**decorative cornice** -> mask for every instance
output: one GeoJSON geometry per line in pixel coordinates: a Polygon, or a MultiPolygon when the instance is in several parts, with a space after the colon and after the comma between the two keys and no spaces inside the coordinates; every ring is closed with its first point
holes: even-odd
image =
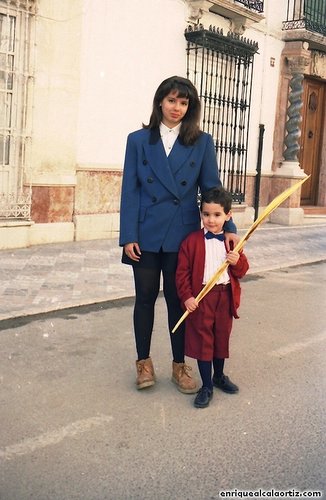
{"type": "Polygon", "coordinates": [[[285,67],[291,75],[298,74],[302,74],[305,72],[311,61],[311,51],[308,50],[308,44],[305,42],[298,41],[296,42],[287,42],[283,50],[282,54],[284,58],[286,66],[285,67]]]}
{"type": "Polygon", "coordinates": [[[260,22],[265,17],[261,14],[253,11],[249,9],[226,0],[185,0],[189,7],[189,22],[199,23],[204,14],[209,12],[215,14],[223,16],[231,21],[231,30],[240,35],[254,23],[260,22]]]}
{"type": "Polygon", "coordinates": [[[194,23],[198,23],[203,16],[205,12],[208,12],[211,4],[212,3],[208,0],[185,0],[185,1],[188,6],[189,11],[188,16],[188,21],[194,23]]]}
{"type": "Polygon", "coordinates": [[[265,17],[261,14],[253,11],[238,4],[234,3],[229,0],[210,0],[211,6],[209,10],[212,12],[222,15],[225,17],[230,18],[237,17],[241,16],[250,20],[253,22],[260,22],[265,17]]]}
{"type": "Polygon", "coordinates": [[[297,74],[295,73],[303,74],[310,63],[310,55],[309,57],[301,56],[294,56],[290,57],[286,57],[286,62],[290,70],[292,75],[297,74]]]}
{"type": "Polygon", "coordinates": [[[291,29],[293,30],[284,31],[282,38],[285,42],[293,42],[298,41],[305,42],[309,44],[309,48],[326,52],[326,36],[318,33],[314,33],[305,29],[291,29]]]}
{"type": "Polygon", "coordinates": [[[19,10],[23,10],[34,14],[36,12],[38,0],[7,0],[8,8],[11,8],[19,10]]]}

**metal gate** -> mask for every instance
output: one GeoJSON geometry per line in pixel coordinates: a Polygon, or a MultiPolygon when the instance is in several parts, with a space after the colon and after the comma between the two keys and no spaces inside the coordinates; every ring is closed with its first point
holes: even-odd
{"type": "Polygon", "coordinates": [[[216,149],[220,178],[223,186],[232,193],[234,202],[241,203],[245,201],[246,176],[250,107],[252,88],[253,64],[254,55],[258,50],[258,44],[230,32],[225,36],[219,28],[211,27],[207,31],[201,24],[194,28],[190,26],[185,32],[185,37],[187,41],[187,77],[193,82],[197,89],[202,103],[202,129],[212,135],[216,149]]]}

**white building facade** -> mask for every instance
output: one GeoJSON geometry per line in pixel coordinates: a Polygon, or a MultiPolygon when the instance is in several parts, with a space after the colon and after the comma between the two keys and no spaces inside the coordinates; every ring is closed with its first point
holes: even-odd
{"type": "Polygon", "coordinates": [[[323,213],[326,206],[326,31],[326,0],[124,0],[34,0],[0,0],[0,248],[15,248],[54,242],[118,237],[119,227],[119,203],[125,145],[128,133],[139,128],[149,120],[154,92],[162,80],[171,75],[188,76],[196,85],[203,103],[203,128],[212,133],[216,146],[221,179],[234,194],[234,218],[239,227],[248,226],[255,216],[275,195],[307,174],[311,176],[302,189],[272,214],[272,221],[284,224],[302,224],[307,210],[323,213]]]}

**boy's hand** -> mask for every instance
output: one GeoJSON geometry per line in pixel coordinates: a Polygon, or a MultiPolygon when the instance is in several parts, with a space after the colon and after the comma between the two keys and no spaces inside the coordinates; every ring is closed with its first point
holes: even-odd
{"type": "Polygon", "coordinates": [[[188,312],[194,312],[198,307],[198,303],[194,297],[192,297],[188,299],[184,302],[184,304],[188,312]]]}
{"type": "Polygon", "coordinates": [[[227,254],[226,258],[227,262],[231,265],[236,265],[238,261],[240,256],[238,252],[231,251],[227,254]]]}
{"type": "Polygon", "coordinates": [[[234,243],[232,247],[233,249],[240,240],[240,236],[235,233],[224,232],[225,239],[225,243],[227,251],[229,252],[231,248],[230,243],[230,242],[234,243]]]}

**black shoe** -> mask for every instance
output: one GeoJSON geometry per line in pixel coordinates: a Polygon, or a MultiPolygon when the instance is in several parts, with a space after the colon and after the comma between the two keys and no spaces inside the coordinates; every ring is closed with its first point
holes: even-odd
{"type": "Polygon", "coordinates": [[[228,377],[223,374],[221,377],[217,377],[213,376],[213,385],[218,388],[227,393],[232,394],[236,393],[239,391],[239,387],[230,381],[229,377],[228,377]]]}
{"type": "Polygon", "coordinates": [[[213,390],[203,386],[203,387],[200,388],[194,401],[194,406],[197,408],[203,408],[208,407],[209,404],[213,396],[213,390]]]}

